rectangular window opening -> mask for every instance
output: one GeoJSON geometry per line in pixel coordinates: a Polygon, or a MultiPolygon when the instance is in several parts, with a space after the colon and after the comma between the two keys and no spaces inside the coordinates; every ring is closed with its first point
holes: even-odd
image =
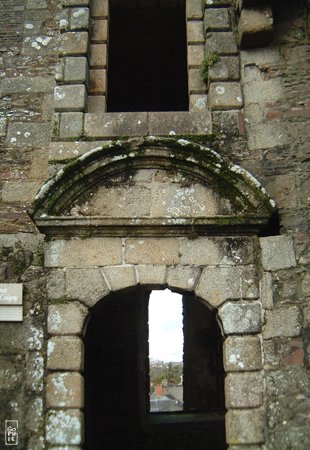
{"type": "Polygon", "coordinates": [[[107,105],[107,112],[154,111],[188,111],[189,107],[188,90],[187,62],[186,23],[185,0],[181,0],[177,2],[167,2],[159,0],[152,2],[120,2],[116,0],[110,0],[109,43],[108,72],[107,105]]]}
{"type": "Polygon", "coordinates": [[[149,300],[149,352],[150,374],[150,413],[171,412],[176,412],[183,411],[183,347],[184,343],[183,332],[183,317],[182,296],[166,289],[165,291],[153,291],[149,300]]]}

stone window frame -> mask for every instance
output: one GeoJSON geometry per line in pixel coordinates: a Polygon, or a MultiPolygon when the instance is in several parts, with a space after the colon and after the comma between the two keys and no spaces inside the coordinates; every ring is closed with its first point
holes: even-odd
{"type": "MultiPolygon", "coordinates": [[[[205,302],[207,307],[218,310],[218,315],[224,334],[224,354],[226,417],[226,437],[228,444],[259,445],[264,442],[265,417],[262,348],[262,318],[263,305],[261,304],[259,283],[263,287],[263,278],[258,281],[256,268],[252,265],[239,266],[235,265],[225,266],[221,263],[204,265],[204,267],[184,264],[176,265],[169,261],[165,264],[143,264],[139,261],[119,264],[77,267],[73,257],[69,257],[70,261],[51,262],[50,256],[55,253],[55,249],[76,244],[79,240],[74,239],[70,241],[51,241],[46,250],[46,260],[49,267],[49,286],[58,281],[58,293],[50,291],[50,302],[48,310],[47,383],[46,401],[48,410],[46,424],[46,440],[49,445],[76,445],[82,450],[83,438],[83,338],[89,309],[112,291],[117,291],[141,285],[149,289],[166,289],[181,292],[191,292],[205,302]],[[221,279],[238,279],[242,289],[236,288],[234,293],[220,289],[220,295],[207,289],[211,279],[216,280],[221,279]],[[240,321],[240,307],[247,318],[247,312],[255,317],[249,326],[248,320],[240,321]],[[92,280],[92,289],[82,283],[77,286],[77,279],[92,280]],[[238,395],[247,386],[251,386],[252,396],[238,395]],[[67,298],[66,302],[62,303],[57,300],[59,296],[67,298]],[[238,316],[237,324],[230,320],[234,315],[238,316]],[[57,434],[57,427],[61,427],[63,433],[57,434]],[[60,390],[56,388],[60,382],[64,388],[60,390]]],[[[178,238],[180,245],[196,246],[185,238],[178,238]]],[[[123,247],[126,239],[106,238],[123,247]]],[[[169,242],[176,239],[165,239],[162,243],[164,247],[169,247],[169,242]]],[[[88,246],[87,239],[82,241],[82,245],[88,246]]]]}
{"type": "Polygon", "coordinates": [[[57,84],[54,96],[55,113],[54,140],[67,140],[75,138],[97,139],[121,136],[154,135],[169,135],[210,134],[212,130],[211,111],[231,109],[239,112],[243,105],[241,88],[239,82],[240,76],[238,51],[232,31],[231,8],[231,1],[206,3],[201,0],[186,0],[186,13],[189,111],[165,112],[109,113],[105,112],[105,103],[109,14],[108,7],[109,0],[63,0],[63,8],[60,21],[61,39],[60,58],[56,75],[57,84]],[[211,51],[220,55],[219,68],[210,73],[208,86],[200,77],[200,68],[205,52],[211,51]],[[222,18],[219,26],[217,22],[218,12],[222,18]],[[208,43],[208,32],[211,37],[208,43]],[[232,65],[234,69],[226,69],[232,65]],[[223,44],[218,42],[223,39],[223,44]],[[218,39],[213,35],[218,35],[218,39]]]}

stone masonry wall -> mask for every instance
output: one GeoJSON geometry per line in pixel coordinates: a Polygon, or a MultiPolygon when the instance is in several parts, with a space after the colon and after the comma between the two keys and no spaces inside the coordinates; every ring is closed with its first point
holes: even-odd
{"type": "MultiPolygon", "coordinates": [[[[214,45],[215,33],[228,33],[233,50],[226,52],[220,38],[219,61],[209,73],[208,111],[204,111],[203,116],[208,118],[208,124],[199,120],[198,129],[206,128],[210,131],[210,113],[215,145],[220,154],[248,170],[264,185],[279,207],[280,236],[264,236],[260,238],[261,265],[260,304],[265,312],[262,318],[260,333],[248,334],[240,345],[240,336],[231,335],[226,339],[224,348],[227,406],[231,409],[227,421],[230,450],[308,450],[310,441],[309,424],[310,309],[309,240],[309,72],[309,1],[273,0],[273,31],[271,43],[267,47],[237,50],[233,40],[237,27],[241,4],[250,12],[252,2],[240,2],[235,17],[229,1],[215,0],[193,0],[189,22],[204,21],[207,45],[214,45]],[[236,89],[236,95],[232,95],[234,103],[215,104],[218,98],[222,99],[222,86],[236,89]],[[245,386],[253,382],[254,375],[256,385],[264,388],[263,398],[259,387],[252,404],[245,386]],[[249,373],[243,374],[234,358],[234,350],[237,346],[249,373]],[[251,408],[259,412],[252,421],[251,408]],[[242,434],[246,422],[249,427],[247,433],[242,434]],[[243,103],[237,101],[241,90],[243,103]],[[244,445],[237,445],[241,435],[244,445]],[[222,21],[218,30],[217,20],[222,21]]],[[[86,306],[74,291],[79,275],[80,266],[66,268],[65,255],[57,250],[57,264],[43,261],[44,245],[48,256],[54,243],[44,244],[44,236],[38,232],[27,213],[37,191],[57,169],[69,160],[94,148],[100,143],[95,126],[89,121],[90,137],[74,141],[66,135],[60,142],[52,141],[54,126],[54,89],[59,78],[58,63],[62,54],[60,26],[64,9],[90,6],[90,0],[0,0],[0,234],[0,283],[22,282],[24,286],[24,320],[20,323],[0,322],[0,447],[4,438],[4,419],[19,419],[20,429],[18,449],[45,450],[45,410],[59,408],[64,398],[51,387],[60,380],[75,392],[75,397],[67,403],[73,419],[67,420],[68,429],[82,423],[78,412],[82,402],[79,351],[73,369],[60,369],[57,361],[48,374],[46,367],[48,333],[55,339],[70,339],[80,346],[79,334],[85,316],[86,306]],[[59,302],[67,292],[74,301],[71,305],[75,312],[78,328],[59,330],[55,324],[47,322],[48,309],[50,317],[64,306],[59,302]]],[[[120,288],[137,283],[137,273],[132,266],[138,265],[139,278],[149,282],[145,256],[137,255],[127,246],[129,265],[115,288],[120,288]]],[[[167,275],[165,266],[153,267],[152,284],[158,276],[158,284],[186,289],[174,268],[175,261],[169,261],[167,275]]],[[[51,442],[63,418],[59,412],[48,416],[48,438],[51,442]]],[[[201,96],[205,106],[207,87],[192,78],[192,97],[201,96]]],[[[97,282],[99,269],[88,268],[90,281],[85,288],[94,289],[93,279],[97,282]]],[[[170,241],[179,265],[181,239],[170,241]]],[[[112,263],[104,262],[106,276],[115,279],[112,263]]],[[[227,318],[229,327],[232,314],[222,309],[223,319],[227,318]]],[[[199,65],[195,63],[191,75],[197,77],[199,65]]],[[[49,449],[67,448],[52,442],[49,449]]],[[[70,241],[62,241],[62,249],[70,245],[70,241]]],[[[193,128],[189,127],[182,134],[191,134],[193,128]]],[[[99,275],[98,287],[106,280],[99,275]]],[[[82,247],[89,241],[76,240],[82,247]]],[[[72,440],[71,450],[79,449],[72,440]]],[[[118,240],[120,256],[124,250],[118,240]]],[[[122,266],[124,262],[121,258],[116,265],[122,266]]],[[[160,130],[160,118],[155,127],[160,130]]],[[[193,264],[189,256],[186,265],[193,264]]],[[[193,258],[199,258],[195,249],[193,258]]]]}

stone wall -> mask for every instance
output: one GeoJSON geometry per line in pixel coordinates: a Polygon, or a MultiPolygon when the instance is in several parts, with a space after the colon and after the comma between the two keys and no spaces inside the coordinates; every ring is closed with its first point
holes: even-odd
{"type": "Polygon", "coordinates": [[[74,0],[1,0],[0,5],[1,40],[0,53],[0,233],[0,282],[22,282],[24,291],[24,320],[20,323],[0,322],[0,446],[4,438],[4,419],[18,419],[20,428],[18,449],[81,449],[82,365],[81,335],[88,308],[111,291],[139,284],[182,290],[193,290],[213,307],[218,307],[225,333],[224,362],[226,376],[227,437],[230,449],[305,450],[310,446],[308,376],[310,348],[309,287],[309,100],[309,1],[272,1],[273,31],[270,30],[270,6],[268,6],[269,27],[264,28],[264,47],[257,48],[259,41],[245,38],[257,15],[257,2],[212,0],[188,2],[188,36],[194,61],[189,67],[192,113],[141,114],[124,117],[120,112],[106,128],[108,118],[93,116],[101,102],[86,101],[92,89],[88,82],[86,59],[97,70],[93,49],[74,53],[64,52],[64,39],[72,33],[82,33],[85,39],[90,27],[76,20],[74,13],[81,9],[93,23],[92,46],[107,44],[103,34],[107,13],[100,17],[95,2],[74,0]],[[46,242],[27,214],[40,187],[65,164],[102,144],[106,138],[128,135],[161,134],[194,135],[208,144],[212,130],[212,146],[221,156],[246,169],[261,182],[278,206],[279,221],[269,234],[281,234],[260,237],[251,248],[256,260],[247,261],[244,274],[237,259],[241,257],[223,236],[217,252],[206,237],[190,240],[185,236],[145,239],[124,237],[75,239],[46,242]],[[219,60],[210,66],[207,85],[199,79],[199,66],[203,57],[202,20],[206,39],[205,51],[217,54],[219,60]],[[69,89],[72,101],[84,100],[83,106],[65,107],[56,96],[63,89],[69,89]],[[238,313],[245,317],[248,306],[253,310],[253,321],[240,323],[238,313]],[[238,271],[238,288],[233,301],[228,298],[238,271]],[[224,299],[207,295],[208,289],[215,292],[219,286],[224,299]],[[78,74],[72,69],[72,56],[80,64],[78,74]],[[48,341],[59,350],[47,352],[48,341]],[[59,356],[69,349],[73,349],[67,359],[59,356]],[[60,384],[66,388],[61,391],[53,388],[60,384]],[[58,432],[63,426],[69,434],[58,432]]]}

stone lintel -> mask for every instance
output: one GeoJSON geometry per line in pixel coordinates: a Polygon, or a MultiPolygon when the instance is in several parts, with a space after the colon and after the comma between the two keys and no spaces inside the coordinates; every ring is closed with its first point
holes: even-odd
{"type": "Polygon", "coordinates": [[[105,138],[119,136],[138,136],[150,134],[155,136],[162,135],[207,134],[211,133],[211,117],[209,111],[197,112],[183,112],[148,112],[106,113],[99,114],[85,113],[85,135],[90,138],[101,137],[105,138]]]}
{"type": "Polygon", "coordinates": [[[81,218],[66,216],[51,216],[43,218],[36,218],[36,225],[42,233],[47,235],[68,236],[84,236],[88,235],[95,236],[117,237],[128,236],[192,236],[194,232],[196,236],[239,235],[255,235],[268,224],[268,217],[255,218],[246,216],[242,217],[225,217],[203,218],[197,218],[194,227],[190,218],[152,219],[142,218],[132,219],[81,218]]]}

